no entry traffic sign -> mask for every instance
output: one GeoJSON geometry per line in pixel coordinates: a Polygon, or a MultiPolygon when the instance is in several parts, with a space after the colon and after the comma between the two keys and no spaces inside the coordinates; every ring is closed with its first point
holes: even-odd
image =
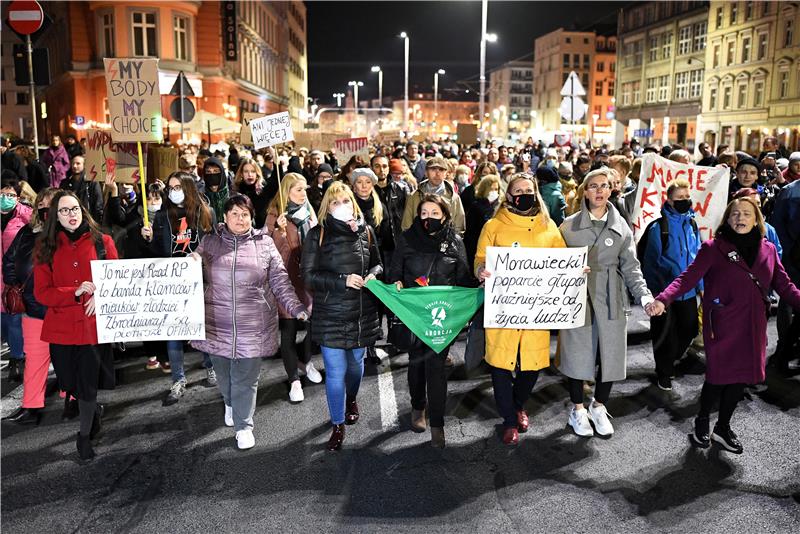
{"type": "Polygon", "coordinates": [[[24,35],[29,35],[34,33],[40,29],[44,19],[44,15],[42,7],[37,1],[29,0],[18,0],[11,2],[8,8],[8,23],[10,27],[18,33],[24,35]]]}

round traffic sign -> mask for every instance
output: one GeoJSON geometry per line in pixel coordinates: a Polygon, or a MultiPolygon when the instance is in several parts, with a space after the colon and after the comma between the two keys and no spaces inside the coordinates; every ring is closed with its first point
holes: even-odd
{"type": "Polygon", "coordinates": [[[16,0],[11,2],[8,8],[8,23],[11,28],[20,34],[25,35],[29,35],[34,33],[40,29],[43,23],[44,15],[41,5],[37,1],[29,0],[16,0]]]}
{"type": "Polygon", "coordinates": [[[192,101],[185,97],[183,99],[183,114],[181,114],[181,99],[180,97],[173,100],[170,105],[170,113],[173,119],[174,120],[181,123],[188,123],[194,118],[196,110],[192,101]]]}

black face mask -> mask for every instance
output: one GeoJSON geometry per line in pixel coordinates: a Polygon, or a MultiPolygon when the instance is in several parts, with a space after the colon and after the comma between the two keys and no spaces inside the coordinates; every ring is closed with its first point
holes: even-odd
{"type": "Polygon", "coordinates": [[[222,178],[222,173],[205,173],[204,178],[205,184],[210,187],[220,186],[222,178]]]}
{"type": "Polygon", "coordinates": [[[610,195],[610,198],[613,200],[618,198],[620,193],[618,192],[620,191],[612,191],[610,195]]]}
{"type": "Polygon", "coordinates": [[[525,213],[538,206],[538,200],[535,194],[520,194],[518,195],[512,195],[512,199],[511,203],[515,210],[525,213]]]}
{"type": "Polygon", "coordinates": [[[673,202],[673,206],[676,212],[683,214],[686,213],[691,209],[692,203],[691,199],[686,199],[682,200],[677,200],[673,202]]]}
{"type": "Polygon", "coordinates": [[[49,210],[49,208],[39,208],[37,211],[39,220],[43,222],[46,221],[49,210]]]}
{"type": "Polygon", "coordinates": [[[422,225],[426,232],[430,234],[434,234],[440,231],[444,227],[442,219],[426,218],[421,220],[422,225]]]}

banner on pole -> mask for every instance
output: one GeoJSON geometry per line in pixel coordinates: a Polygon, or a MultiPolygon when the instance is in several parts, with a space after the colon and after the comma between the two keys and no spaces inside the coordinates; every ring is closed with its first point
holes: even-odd
{"type": "Polygon", "coordinates": [[[665,202],[669,184],[676,179],[686,179],[690,185],[690,194],[695,214],[695,218],[702,240],[710,239],[720,223],[728,202],[728,192],[730,180],[730,172],[728,168],[707,167],[675,162],[652,153],[647,153],[642,156],[642,165],[634,209],[631,216],[634,238],[638,242],[650,222],[661,217],[661,207],[665,202]]]}
{"type": "Polygon", "coordinates": [[[336,151],[337,160],[343,165],[349,161],[354,156],[359,157],[364,164],[369,162],[369,146],[367,137],[357,137],[359,138],[337,139],[334,143],[334,147],[336,151]]]}
{"type": "Polygon", "coordinates": [[[87,139],[87,146],[85,154],[85,166],[86,176],[93,181],[104,181],[107,173],[114,173],[115,181],[132,184],[139,181],[139,174],[137,150],[137,143],[122,143],[114,142],[110,133],[102,130],[86,129],[87,139]]]}
{"type": "Polygon", "coordinates": [[[132,58],[104,58],[105,76],[112,137],[115,142],[160,142],[163,138],[161,106],[158,72],[158,59],[132,58]]]}
{"type": "Polygon", "coordinates": [[[249,124],[254,147],[258,149],[285,143],[294,140],[294,136],[288,111],[274,114],[251,120],[249,124]]]}
{"type": "Polygon", "coordinates": [[[178,168],[178,152],[175,148],[159,146],[148,145],[146,160],[147,168],[146,177],[150,180],[158,179],[166,183],[168,176],[178,168]]]}
{"type": "Polygon", "coordinates": [[[484,319],[484,328],[535,329],[539,330],[576,328],[584,325],[586,302],[586,276],[583,271],[587,263],[587,247],[560,248],[486,247],[486,268],[491,274],[485,281],[486,293],[484,319]]]}
{"type": "Polygon", "coordinates": [[[97,320],[98,339],[100,343],[125,342],[157,340],[186,340],[205,339],[205,311],[203,294],[202,263],[192,258],[148,258],[142,259],[91,261],[92,279],[96,286],[94,295],[97,320]]]}

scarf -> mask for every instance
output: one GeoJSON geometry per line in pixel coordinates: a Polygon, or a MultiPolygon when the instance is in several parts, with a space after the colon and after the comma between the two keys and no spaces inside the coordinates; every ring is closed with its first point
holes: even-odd
{"type": "Polygon", "coordinates": [[[310,229],[317,225],[317,219],[310,204],[307,199],[304,204],[300,205],[296,204],[289,200],[287,206],[287,216],[297,228],[300,236],[300,241],[302,244],[310,229]]]}
{"type": "Polygon", "coordinates": [[[421,219],[416,217],[408,231],[412,239],[406,239],[412,249],[425,253],[442,253],[446,251],[452,238],[450,235],[451,225],[447,222],[440,231],[431,235],[423,228],[421,219]]]}
{"type": "Polygon", "coordinates": [[[224,218],[224,210],[223,208],[225,203],[229,197],[229,193],[227,184],[223,177],[223,183],[215,193],[207,189],[205,190],[205,194],[209,200],[209,203],[216,216],[216,221],[222,221],[224,218]]]}
{"type": "Polygon", "coordinates": [[[425,194],[433,194],[443,196],[445,192],[445,183],[444,179],[439,186],[434,186],[427,180],[419,184],[419,189],[425,194]]]}
{"type": "Polygon", "coordinates": [[[759,251],[762,237],[758,228],[754,227],[751,231],[746,234],[739,234],[725,223],[720,230],[720,235],[727,241],[734,245],[748,266],[752,267],[759,251]]]}
{"type": "Polygon", "coordinates": [[[87,232],[89,231],[89,226],[87,221],[83,220],[79,226],[72,232],[67,231],[62,225],[61,231],[66,235],[71,242],[75,242],[87,232]]]}

